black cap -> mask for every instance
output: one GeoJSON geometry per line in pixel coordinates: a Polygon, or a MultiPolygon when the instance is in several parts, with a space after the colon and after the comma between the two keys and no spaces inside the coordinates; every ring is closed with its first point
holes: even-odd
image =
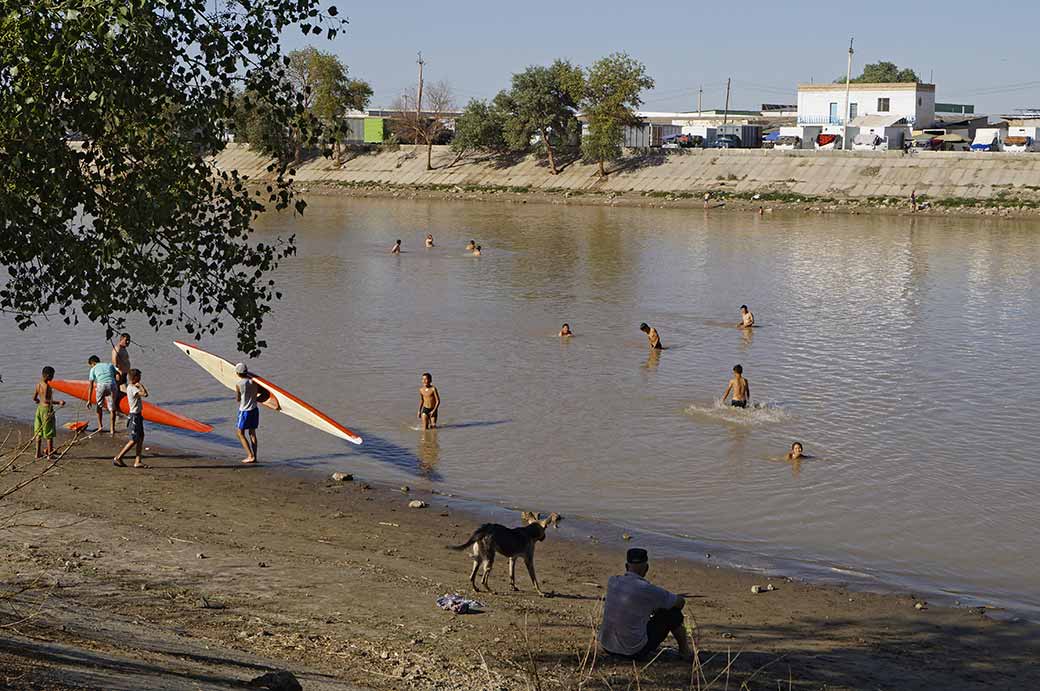
{"type": "Polygon", "coordinates": [[[626,558],[626,562],[630,564],[642,564],[648,562],[648,554],[646,550],[641,548],[632,548],[627,551],[626,558]]]}

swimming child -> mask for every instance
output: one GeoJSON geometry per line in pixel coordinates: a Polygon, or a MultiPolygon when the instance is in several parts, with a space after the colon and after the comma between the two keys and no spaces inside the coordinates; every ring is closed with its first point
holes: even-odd
{"type": "Polygon", "coordinates": [[[54,379],[55,371],[53,367],[46,366],[42,369],[41,378],[34,390],[33,400],[37,405],[33,425],[34,436],[36,440],[36,459],[44,458],[41,452],[42,443],[46,439],[46,457],[51,457],[54,452],[54,439],[56,435],[55,417],[53,407],[56,404],[64,408],[65,401],[53,399],[53,390],[49,383],[54,379]]]}
{"type": "Polygon", "coordinates": [[[801,459],[805,457],[803,453],[803,445],[799,442],[792,442],[791,449],[786,455],[786,459],[792,461],[801,459]]]}
{"type": "Polygon", "coordinates": [[[399,238],[395,243],[390,252],[391,254],[398,255],[401,253],[401,242],[402,242],[399,238]]]}
{"type": "Polygon", "coordinates": [[[434,247],[434,239],[432,234],[428,233],[425,239],[425,245],[428,249],[434,247]]]}
{"type": "Polygon", "coordinates": [[[482,247],[478,244],[474,249],[472,253],[473,256],[481,256],[482,247]]]}
{"type": "Polygon", "coordinates": [[[440,401],[439,393],[436,387],[432,385],[432,376],[429,372],[422,374],[422,385],[419,390],[420,395],[419,408],[417,415],[422,421],[424,429],[436,428],[437,423],[440,401]]]}
{"type": "Polygon", "coordinates": [[[738,364],[733,367],[734,377],[730,380],[726,390],[722,397],[724,402],[729,397],[732,391],[732,399],[729,404],[733,407],[746,408],[748,404],[750,396],[750,388],[748,380],[743,377],[742,372],[742,366],[738,364]]]}
{"type": "Polygon", "coordinates": [[[476,245],[475,241],[471,239],[468,243],[465,248],[466,251],[471,252],[476,249],[476,245]]]}
{"type": "Polygon", "coordinates": [[[663,349],[663,346],[657,330],[646,323],[641,323],[639,329],[647,335],[650,348],[657,349],[663,349]]]}
{"type": "Polygon", "coordinates": [[[568,323],[564,323],[558,335],[561,337],[567,337],[575,335],[571,330],[571,329],[568,323]]]}
{"type": "Polygon", "coordinates": [[[754,315],[749,310],[747,305],[742,305],[740,308],[741,318],[742,320],[738,327],[745,328],[749,328],[754,326],[754,315]]]}

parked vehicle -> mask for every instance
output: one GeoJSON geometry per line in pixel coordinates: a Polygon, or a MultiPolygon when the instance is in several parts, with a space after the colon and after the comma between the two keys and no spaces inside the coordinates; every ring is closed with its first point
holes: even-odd
{"type": "Polygon", "coordinates": [[[1027,152],[1040,150],[1040,146],[1030,136],[1008,136],[1003,143],[1003,150],[1009,152],[1027,152]]]}
{"type": "Polygon", "coordinates": [[[802,141],[799,136],[783,135],[778,138],[774,143],[773,148],[777,150],[796,150],[802,148],[802,141]]]}
{"type": "Polygon", "coordinates": [[[1000,151],[1002,130],[997,128],[981,128],[976,131],[976,135],[971,145],[971,151],[1000,151]]]}
{"type": "Polygon", "coordinates": [[[742,148],[742,143],[740,137],[734,134],[718,134],[715,141],[714,148],[724,149],[737,148],[742,148]]]}
{"type": "Polygon", "coordinates": [[[816,138],[814,144],[815,151],[825,150],[829,151],[836,150],[840,150],[843,148],[842,137],[838,134],[821,133],[816,138]]]}
{"type": "Polygon", "coordinates": [[[717,130],[718,137],[725,134],[735,135],[741,143],[741,148],[761,148],[762,144],[762,127],[758,125],[748,125],[740,124],[732,125],[728,124],[726,125],[720,125],[717,130]]]}
{"type": "Polygon", "coordinates": [[[859,133],[853,138],[852,147],[853,151],[864,151],[887,150],[888,146],[887,140],[875,134],[867,133],[859,133]]]}

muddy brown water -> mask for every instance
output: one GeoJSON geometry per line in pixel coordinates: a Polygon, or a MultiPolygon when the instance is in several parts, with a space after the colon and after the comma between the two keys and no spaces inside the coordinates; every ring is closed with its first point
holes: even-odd
{"type": "MultiPolygon", "coordinates": [[[[1040,223],[991,220],[741,213],[428,201],[315,198],[303,218],[272,215],[261,220],[260,238],[296,233],[300,254],[284,263],[277,276],[285,296],[264,328],[269,348],[252,366],[366,437],[357,448],[273,413],[263,413],[260,448],[264,461],[322,471],[347,470],[368,478],[437,489],[481,501],[542,510],[638,529],[692,554],[724,545],[733,563],[940,591],[965,601],[981,600],[1040,614],[1034,559],[1040,548],[1036,440],[1040,422],[1037,347],[1040,319],[1040,223]],[[417,430],[419,375],[431,371],[443,398],[440,430],[417,430]],[[718,401],[737,362],[751,383],[753,409],[732,410],[718,401]],[[638,324],[657,326],[667,350],[649,354],[638,324]],[[796,464],[781,459],[794,440],[813,457],[796,464]],[[758,329],[735,329],[744,302],[752,308],[758,329]],[[471,237],[484,247],[483,257],[469,257],[462,248],[471,237]],[[564,321],[578,334],[562,341],[556,334],[564,321]],[[405,252],[391,257],[388,249],[400,237],[405,252]],[[422,246],[427,231],[435,234],[435,248],[422,246]]],[[[234,397],[170,345],[173,336],[135,327],[134,365],[143,368],[154,402],[217,426],[214,434],[201,436],[149,428],[149,441],[209,454],[236,455],[234,397]]],[[[24,333],[3,315],[0,414],[31,419],[31,387],[43,363],[57,367],[59,378],[85,378],[87,356],[109,354],[102,329],[49,324],[24,333]]],[[[229,333],[201,344],[235,361],[234,340],[229,333]]],[[[75,408],[60,412],[63,421],[82,415],[75,408]]]]}

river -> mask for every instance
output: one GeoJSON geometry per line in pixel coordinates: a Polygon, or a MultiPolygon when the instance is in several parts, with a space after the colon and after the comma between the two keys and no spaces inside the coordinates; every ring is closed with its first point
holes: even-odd
{"type": "MultiPolygon", "coordinates": [[[[741,213],[409,200],[314,198],[303,219],[276,214],[260,219],[260,239],[295,233],[300,249],[276,274],[285,296],[264,328],[270,346],[252,367],[358,431],[367,441],[356,448],[271,412],[262,415],[261,460],[285,466],[354,472],[364,477],[624,526],[693,554],[720,547],[733,563],[929,590],[1039,613],[1034,557],[1040,550],[1035,434],[1040,427],[1037,340],[1040,330],[1040,223],[977,219],[741,213]],[[431,372],[443,398],[439,431],[417,430],[418,385],[423,371],[431,372]],[[750,383],[754,409],[733,410],[717,403],[737,362],[750,383]],[[639,323],[657,327],[667,350],[649,353],[639,323]],[[812,458],[793,464],[782,459],[792,441],[801,441],[812,458]],[[759,325],[749,332],[734,327],[746,302],[759,325]],[[485,248],[479,259],[462,251],[471,237],[485,248]],[[567,340],[555,335],[564,321],[578,334],[567,340]],[[396,238],[403,239],[404,254],[388,253],[396,238]],[[435,235],[435,248],[422,246],[427,230],[435,235]]],[[[149,441],[237,459],[233,397],[169,344],[173,336],[134,327],[133,364],[143,369],[154,401],[218,427],[207,437],[149,429],[149,441]]],[[[0,414],[31,419],[31,387],[42,364],[55,365],[59,378],[85,378],[87,355],[109,356],[102,329],[54,324],[20,333],[9,317],[0,317],[4,354],[0,414]]],[[[232,333],[201,345],[236,361],[232,333]]]]}

